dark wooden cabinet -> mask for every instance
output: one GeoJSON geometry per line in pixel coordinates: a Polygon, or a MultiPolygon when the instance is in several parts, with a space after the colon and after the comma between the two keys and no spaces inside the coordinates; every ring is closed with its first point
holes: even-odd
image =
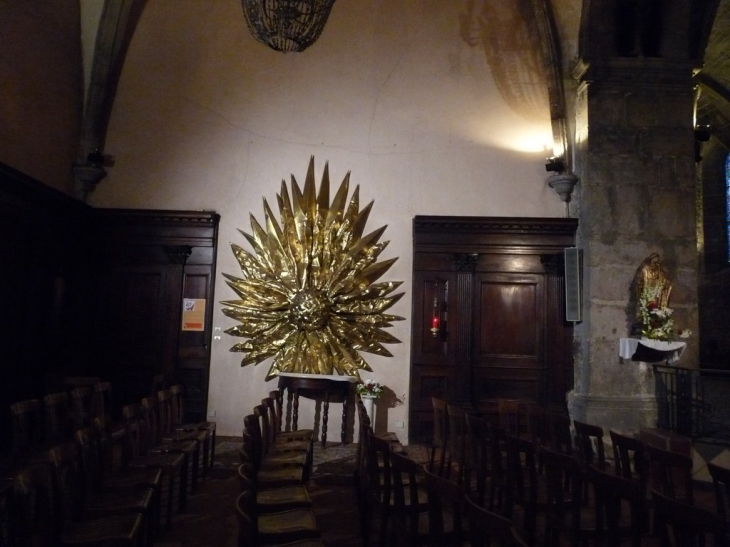
{"type": "Polygon", "coordinates": [[[432,430],[431,396],[437,396],[488,413],[496,411],[496,400],[500,398],[520,399],[535,402],[554,410],[565,410],[565,393],[572,388],[572,324],[564,321],[564,279],[563,250],[574,245],[577,219],[444,217],[416,217],[414,221],[414,270],[410,405],[410,433],[412,441],[428,439],[432,430]]]}
{"type": "Polygon", "coordinates": [[[179,382],[185,386],[187,418],[191,421],[205,420],[207,404],[214,280],[219,215],[207,212],[129,210],[96,210],[101,246],[100,271],[106,281],[101,285],[97,311],[96,352],[122,401],[136,400],[150,394],[152,376],[163,373],[167,383],[179,382]],[[183,303],[186,298],[206,303],[202,330],[182,330],[183,303]]]}
{"type": "Polygon", "coordinates": [[[167,381],[185,384],[189,420],[204,420],[206,412],[218,223],[219,215],[209,212],[94,209],[0,163],[0,303],[0,341],[3,347],[0,375],[0,437],[11,438],[8,405],[24,399],[38,398],[62,388],[61,379],[65,376],[98,376],[112,381],[114,402],[117,408],[151,393],[153,375],[163,373],[167,381]],[[181,316],[183,298],[203,300],[207,303],[203,331],[182,331],[181,316]]]}

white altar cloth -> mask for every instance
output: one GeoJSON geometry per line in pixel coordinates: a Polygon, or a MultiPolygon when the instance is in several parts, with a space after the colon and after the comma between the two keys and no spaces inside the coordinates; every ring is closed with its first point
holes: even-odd
{"type": "Polygon", "coordinates": [[[678,361],[686,347],[686,342],[671,342],[647,339],[627,338],[620,338],[619,354],[621,358],[628,359],[633,359],[640,345],[654,351],[657,357],[651,362],[665,361],[671,363],[678,361]]]}

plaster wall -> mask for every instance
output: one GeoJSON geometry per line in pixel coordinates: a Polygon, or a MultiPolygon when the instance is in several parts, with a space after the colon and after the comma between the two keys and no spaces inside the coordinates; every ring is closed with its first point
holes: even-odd
{"type": "Polygon", "coordinates": [[[81,54],[79,8],[76,2],[48,2],[44,0],[29,0],[21,2],[0,2],[0,35],[2,43],[0,50],[0,155],[0,161],[66,194],[73,193],[73,176],[72,167],[77,155],[81,124],[83,93],[83,74],[81,54]]]}
{"type": "MultiPolygon", "coordinates": [[[[284,54],[269,49],[250,36],[238,0],[149,0],[128,53],[109,126],[105,152],[115,155],[116,163],[88,201],[95,207],[113,207],[214,210],[221,215],[214,327],[225,330],[235,323],[222,315],[218,302],[235,297],[219,274],[240,272],[228,243],[248,245],[236,229],[250,230],[249,213],[263,222],[262,197],[275,207],[275,194],[292,173],[302,183],[312,154],[318,182],[327,160],[333,187],[351,170],[351,187],[361,185],[361,204],[376,201],[367,228],[389,225],[383,238],[392,242],[380,258],[400,257],[383,280],[403,280],[406,295],[391,311],[406,318],[389,331],[403,342],[389,347],[394,358],[364,355],[374,372],[363,374],[389,386],[401,401],[377,421],[407,440],[412,260],[412,220],[415,215],[533,216],[560,217],[565,206],[547,185],[544,163],[551,142],[549,111],[540,67],[519,61],[535,55],[524,42],[474,43],[467,40],[462,28],[473,2],[433,0],[377,1],[337,0],[320,40],[305,52],[284,54]],[[509,95],[510,88],[530,95],[531,112],[525,112],[509,95]]],[[[219,435],[240,435],[243,417],[276,385],[263,382],[269,365],[239,367],[241,355],[228,350],[237,340],[224,334],[213,342],[208,411],[215,410],[219,435]]],[[[505,38],[514,34],[514,14],[494,14],[505,38]]],[[[312,426],[314,403],[302,402],[300,426],[312,426]]],[[[333,410],[329,423],[330,439],[340,430],[339,411],[333,410]]]]}

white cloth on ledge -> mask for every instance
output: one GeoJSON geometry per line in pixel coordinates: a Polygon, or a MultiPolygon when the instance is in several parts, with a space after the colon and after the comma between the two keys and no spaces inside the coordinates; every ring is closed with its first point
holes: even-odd
{"type": "Polygon", "coordinates": [[[686,346],[686,342],[671,342],[648,339],[626,338],[620,338],[619,356],[625,359],[632,359],[637,350],[640,345],[657,352],[657,358],[655,362],[664,361],[671,363],[678,361],[686,346]]]}
{"type": "Polygon", "coordinates": [[[337,375],[339,374],[331,375],[314,374],[302,373],[290,373],[282,372],[277,375],[282,377],[303,378],[312,378],[347,382],[354,383],[361,382],[358,378],[353,376],[337,375]]]}

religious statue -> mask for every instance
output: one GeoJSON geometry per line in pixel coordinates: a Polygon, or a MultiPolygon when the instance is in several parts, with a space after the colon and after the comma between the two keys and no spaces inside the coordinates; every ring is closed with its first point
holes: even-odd
{"type": "Polygon", "coordinates": [[[641,299],[642,295],[652,294],[656,296],[656,303],[659,308],[667,308],[668,306],[672,285],[668,278],[662,266],[660,257],[658,253],[653,253],[643,261],[636,274],[635,281],[637,300],[641,299]]]}
{"type": "Polygon", "coordinates": [[[636,292],[636,303],[635,318],[636,332],[647,338],[662,340],[670,339],[674,335],[672,314],[673,310],[668,306],[672,286],[662,266],[660,257],[657,253],[653,253],[643,261],[636,273],[633,284],[636,292]]]}

